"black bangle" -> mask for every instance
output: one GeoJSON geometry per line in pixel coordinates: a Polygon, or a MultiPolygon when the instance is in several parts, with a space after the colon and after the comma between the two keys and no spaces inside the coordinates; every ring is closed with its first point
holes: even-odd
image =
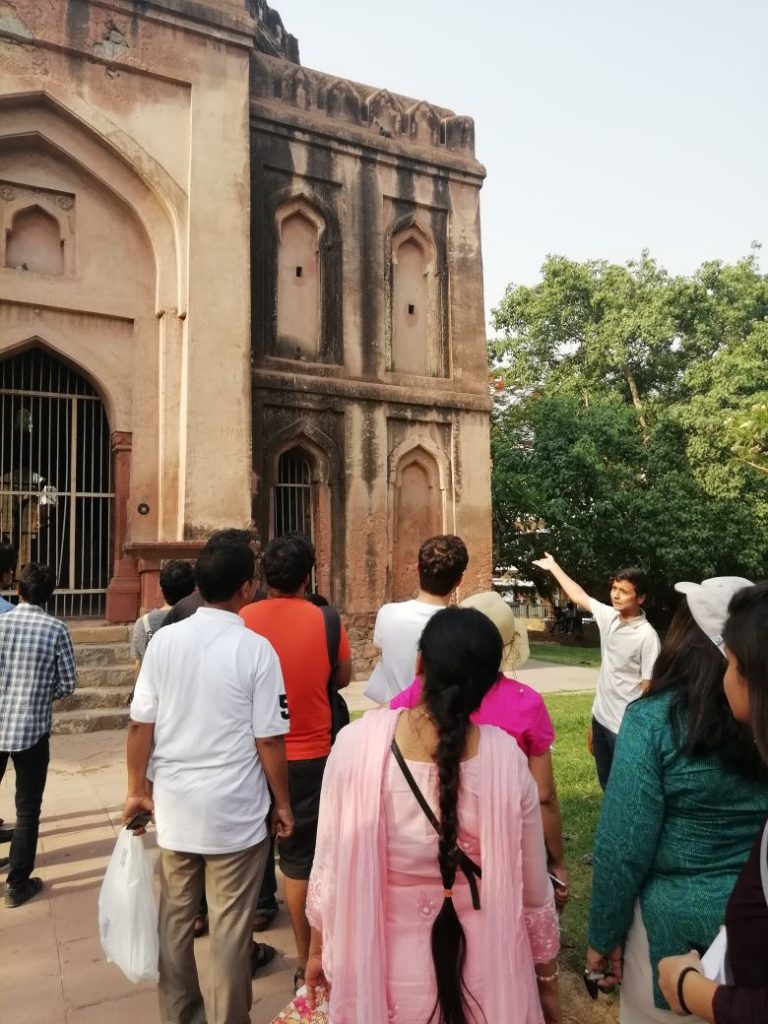
{"type": "Polygon", "coordinates": [[[677,986],[677,997],[681,1008],[685,1014],[691,1015],[692,1011],[688,1007],[684,999],[683,991],[685,977],[691,972],[700,973],[695,966],[689,965],[682,970],[679,976],[677,986]]]}

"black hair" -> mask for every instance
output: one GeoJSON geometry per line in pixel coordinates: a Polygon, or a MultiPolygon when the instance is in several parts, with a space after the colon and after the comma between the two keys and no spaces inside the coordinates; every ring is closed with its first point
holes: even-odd
{"type": "Polygon", "coordinates": [[[247,547],[251,544],[258,541],[258,535],[256,530],[231,528],[217,531],[211,534],[203,550],[220,545],[240,544],[247,547]]]}
{"type": "MultiPolygon", "coordinates": [[[[493,622],[476,609],[449,607],[434,614],[425,627],[419,644],[423,673],[422,699],[439,735],[435,759],[438,768],[440,829],[438,851],[439,867],[444,890],[452,890],[457,870],[458,855],[460,764],[465,749],[470,717],[497,679],[503,651],[501,636],[493,622]]],[[[431,934],[431,948],[437,987],[437,999],[428,1024],[468,1024],[476,1019],[472,1003],[479,1009],[477,1001],[464,983],[463,975],[466,959],[466,938],[452,899],[446,896],[434,922],[431,934]]]]}
{"type": "Polygon", "coordinates": [[[19,578],[19,594],[24,601],[36,605],[43,605],[52,595],[56,586],[56,574],[54,569],[48,565],[37,563],[27,563],[22,569],[19,578]]]}
{"type": "Polygon", "coordinates": [[[721,652],[697,625],[689,608],[687,600],[683,599],[674,615],[656,660],[646,698],[672,690],[674,694],[670,709],[670,723],[675,742],[688,757],[706,757],[716,753],[727,768],[747,778],[767,777],[747,727],[735,719],[731,713],[723,687],[723,680],[727,664],[721,652]]]}
{"type": "Polygon", "coordinates": [[[446,596],[456,587],[466,569],[469,559],[466,546],[459,536],[449,535],[440,535],[424,541],[419,549],[418,558],[419,586],[422,590],[435,596],[446,596]]]}
{"type": "Polygon", "coordinates": [[[330,603],[324,596],[316,592],[314,593],[309,593],[305,595],[308,601],[318,607],[327,607],[330,603]]]}
{"type": "Polygon", "coordinates": [[[264,577],[269,587],[282,593],[294,594],[310,574],[315,563],[315,549],[308,537],[301,532],[291,532],[269,542],[263,553],[262,566],[264,577]]]}
{"type": "Polygon", "coordinates": [[[624,581],[629,583],[634,587],[637,597],[647,596],[649,591],[649,582],[646,573],[641,569],[637,567],[628,567],[615,571],[610,578],[609,582],[612,586],[615,582],[624,581]]]}
{"type": "Polygon", "coordinates": [[[207,546],[200,552],[195,567],[195,577],[200,593],[206,603],[220,603],[230,601],[244,583],[254,578],[255,558],[253,551],[247,546],[240,543],[220,543],[212,547],[207,546]]]}
{"type": "Polygon", "coordinates": [[[163,566],[159,575],[159,584],[165,600],[170,606],[174,606],[178,601],[192,593],[195,587],[195,578],[193,569],[189,562],[181,560],[168,560],[163,566]]]}
{"type": "Polygon", "coordinates": [[[5,543],[0,543],[0,575],[10,572],[15,572],[18,558],[16,549],[11,544],[5,543]]]}
{"type": "Polygon", "coordinates": [[[764,764],[768,764],[768,649],[765,644],[768,633],[768,581],[763,581],[750,587],[746,587],[735,594],[729,603],[729,616],[723,631],[723,639],[729,651],[736,659],[741,674],[746,681],[749,698],[751,735],[764,764]]]}

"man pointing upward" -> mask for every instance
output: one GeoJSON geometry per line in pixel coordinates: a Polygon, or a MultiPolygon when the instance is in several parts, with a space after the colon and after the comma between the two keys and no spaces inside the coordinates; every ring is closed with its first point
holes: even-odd
{"type": "Polygon", "coordinates": [[[601,788],[606,789],[617,736],[626,706],[639,697],[648,685],[660,646],[658,635],[647,619],[642,607],[646,599],[648,588],[645,575],[640,569],[632,567],[617,571],[609,580],[611,605],[606,605],[589,596],[585,590],[565,573],[551,554],[546,553],[544,558],[533,561],[534,565],[551,573],[568,598],[592,614],[599,629],[601,649],[601,663],[588,742],[596,762],[596,768],[601,788]]]}

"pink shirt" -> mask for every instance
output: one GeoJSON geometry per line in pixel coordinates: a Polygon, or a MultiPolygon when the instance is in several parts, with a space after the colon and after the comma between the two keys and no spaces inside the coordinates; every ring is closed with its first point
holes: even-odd
{"type": "MultiPolygon", "coordinates": [[[[471,721],[477,725],[494,725],[502,729],[514,738],[527,758],[544,754],[550,749],[555,736],[552,722],[541,695],[526,684],[500,674],[496,682],[486,695],[477,711],[471,715],[471,721]]],[[[419,705],[422,681],[417,677],[411,685],[391,700],[389,705],[390,709],[411,708],[419,705]]]]}

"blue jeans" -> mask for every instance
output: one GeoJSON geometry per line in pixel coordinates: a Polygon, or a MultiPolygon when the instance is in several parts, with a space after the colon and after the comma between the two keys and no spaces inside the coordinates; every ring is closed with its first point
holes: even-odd
{"type": "Polygon", "coordinates": [[[592,717],[593,749],[599,783],[603,791],[606,789],[613,759],[617,737],[618,736],[592,717]]]}

